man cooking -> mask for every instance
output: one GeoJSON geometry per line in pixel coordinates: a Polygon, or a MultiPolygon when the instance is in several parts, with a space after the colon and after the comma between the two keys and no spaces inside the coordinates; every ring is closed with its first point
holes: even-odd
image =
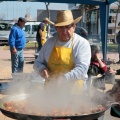
{"type": "Polygon", "coordinates": [[[54,25],[57,32],[57,34],[53,37],[49,38],[42,48],[39,53],[39,55],[35,62],[33,67],[36,72],[46,79],[45,83],[51,83],[55,80],[55,84],[61,85],[62,83],[75,82],[77,81],[76,85],[78,85],[78,86],[83,84],[83,80],[86,80],[87,78],[87,73],[90,62],[91,57],[91,53],[90,46],[87,40],[75,33],[74,33],[76,26],[76,24],[80,21],[82,17],[78,17],[78,18],[74,20],[73,17],[72,13],[70,10],[67,10],[63,11],[58,11],[56,19],[56,23],[54,25]]]}

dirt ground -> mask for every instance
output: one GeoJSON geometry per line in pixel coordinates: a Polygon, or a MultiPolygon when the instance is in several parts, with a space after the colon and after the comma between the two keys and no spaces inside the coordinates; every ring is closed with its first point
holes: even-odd
{"type": "MultiPolygon", "coordinates": [[[[0,80],[7,80],[12,79],[11,70],[11,65],[10,52],[8,47],[4,46],[0,46],[0,80]]],[[[35,50],[34,49],[30,50],[32,49],[28,50],[25,50],[24,54],[25,60],[24,69],[24,73],[29,73],[33,71],[33,64],[35,59],[34,56],[35,50]]]]}
{"type": "MultiPolygon", "coordinates": [[[[9,79],[8,80],[12,78],[11,73],[11,63],[10,54],[9,47],[7,46],[0,46],[0,80],[5,80],[9,79]]],[[[24,73],[31,73],[33,70],[33,64],[35,59],[34,55],[35,51],[34,49],[27,49],[29,50],[25,50],[24,54],[25,60],[24,69],[24,73]]],[[[110,67],[116,70],[120,69],[120,64],[113,64],[118,61],[118,53],[108,53],[107,56],[108,62],[107,62],[110,67]]],[[[120,76],[117,75],[116,77],[119,78],[120,76]]]]}

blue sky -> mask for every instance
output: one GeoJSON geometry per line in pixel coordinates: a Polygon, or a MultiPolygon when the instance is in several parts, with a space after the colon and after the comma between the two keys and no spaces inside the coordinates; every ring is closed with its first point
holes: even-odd
{"type": "MultiPolygon", "coordinates": [[[[0,5],[0,16],[4,16],[4,19],[9,20],[20,17],[25,17],[25,15],[27,12],[28,10],[30,13],[32,18],[35,18],[37,15],[37,9],[42,9],[42,10],[46,9],[45,3],[43,2],[19,2],[13,1],[15,2],[11,1],[3,1],[5,2],[1,2],[0,5]]],[[[56,3],[50,3],[49,8],[51,10],[63,10],[68,9],[68,4],[64,4],[60,3],[62,4],[58,3],[60,4],[56,3]]]]}

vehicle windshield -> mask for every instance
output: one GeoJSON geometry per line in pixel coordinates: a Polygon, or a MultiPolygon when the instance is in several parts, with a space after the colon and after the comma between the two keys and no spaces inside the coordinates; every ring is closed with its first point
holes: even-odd
{"type": "Polygon", "coordinates": [[[7,31],[11,29],[12,25],[13,24],[4,23],[0,23],[0,30],[5,31],[7,31]]]}
{"type": "MultiPolygon", "coordinates": [[[[22,29],[27,32],[28,31],[30,31],[30,27],[31,27],[30,25],[24,25],[26,26],[22,29]]],[[[38,25],[32,25],[32,29],[33,32],[36,32],[38,27],[38,25]]]]}
{"type": "Polygon", "coordinates": [[[30,25],[25,25],[24,29],[23,27],[24,31],[30,31],[30,25]]]}
{"type": "Polygon", "coordinates": [[[38,25],[32,25],[32,31],[37,31],[38,25]]]}

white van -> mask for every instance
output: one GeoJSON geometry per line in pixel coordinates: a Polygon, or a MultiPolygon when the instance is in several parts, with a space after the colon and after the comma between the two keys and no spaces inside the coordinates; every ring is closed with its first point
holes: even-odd
{"type": "Polygon", "coordinates": [[[8,44],[8,40],[10,32],[10,30],[13,24],[12,21],[0,21],[0,44],[4,44],[7,45],[8,44]]]}
{"type": "MultiPolygon", "coordinates": [[[[0,24],[0,44],[6,44],[7,45],[8,44],[8,40],[10,32],[11,29],[14,24],[14,22],[10,21],[1,21],[0,24]]],[[[35,41],[36,40],[36,36],[37,28],[40,23],[41,22],[26,22],[24,28],[23,29],[25,33],[26,40],[27,42],[30,41],[35,41]]]]}
{"type": "MultiPolygon", "coordinates": [[[[36,35],[38,26],[40,23],[41,22],[32,21],[28,21],[30,22],[26,22],[24,28],[23,26],[24,33],[25,31],[26,42],[32,41],[36,41],[36,35]]],[[[0,43],[3,43],[8,44],[8,40],[10,31],[11,28],[14,23],[8,23],[0,22],[0,43]]],[[[47,38],[47,33],[46,36],[47,38]]]]}
{"type": "Polygon", "coordinates": [[[24,28],[23,29],[25,33],[27,43],[28,41],[32,41],[36,40],[36,34],[38,26],[40,23],[41,22],[26,22],[24,28]]]}

